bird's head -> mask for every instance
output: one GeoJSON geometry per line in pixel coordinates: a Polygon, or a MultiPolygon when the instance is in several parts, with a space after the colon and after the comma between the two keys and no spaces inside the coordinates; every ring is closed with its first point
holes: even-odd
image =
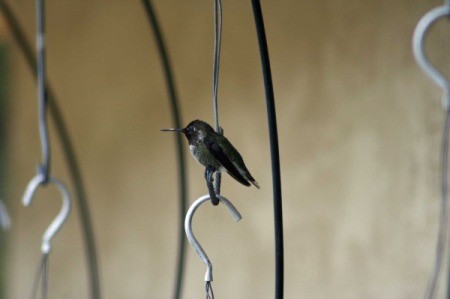
{"type": "Polygon", "coordinates": [[[177,128],[167,129],[160,130],[165,131],[180,132],[184,134],[188,140],[195,139],[201,140],[209,133],[214,132],[214,130],[210,125],[203,121],[199,120],[195,120],[191,122],[184,128],[182,129],[177,128]]]}

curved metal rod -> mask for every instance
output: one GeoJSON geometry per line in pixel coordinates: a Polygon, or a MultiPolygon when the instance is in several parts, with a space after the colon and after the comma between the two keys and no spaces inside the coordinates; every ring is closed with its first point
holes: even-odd
{"type": "Polygon", "coordinates": [[[271,160],[271,165],[273,192],[273,200],[275,244],[275,299],[284,299],[284,241],[282,197],[281,178],[280,160],[278,136],[275,100],[270,62],[269,54],[261,5],[259,0],[251,0],[259,48],[265,91],[265,95],[267,111],[271,160]]]}
{"type": "MultiPolygon", "coordinates": [[[[178,217],[179,217],[178,239],[177,260],[176,265],[174,289],[172,299],[181,299],[182,288],[185,274],[185,267],[186,243],[183,231],[183,222],[188,206],[188,201],[187,196],[188,192],[187,173],[187,168],[184,148],[181,134],[175,134],[177,163],[178,171],[178,188],[179,192],[178,199],[178,217]]],[[[163,37],[163,33],[158,20],[156,12],[150,0],[142,0],[153,34],[157,47],[162,65],[168,94],[168,98],[171,110],[173,124],[175,128],[181,128],[182,118],[178,95],[172,68],[168,51],[163,37]]]]}
{"type": "MultiPolygon", "coordinates": [[[[207,270],[205,276],[205,282],[213,281],[212,269],[212,265],[206,253],[198,241],[195,237],[192,230],[192,219],[195,212],[199,206],[210,199],[209,194],[201,197],[196,200],[190,207],[186,215],[185,222],[185,231],[189,242],[205,265],[207,266],[207,270]]],[[[227,208],[230,214],[235,221],[238,221],[242,219],[242,217],[238,211],[231,202],[224,197],[217,194],[219,201],[223,203],[227,208]]]]}
{"type": "Polygon", "coordinates": [[[444,92],[444,98],[443,104],[446,110],[450,108],[449,94],[450,90],[450,86],[448,81],[446,77],[440,72],[430,63],[425,54],[424,47],[424,39],[427,32],[433,23],[439,19],[446,16],[450,16],[450,6],[444,5],[445,6],[438,7],[432,10],[423,16],[416,26],[413,37],[413,50],[414,56],[418,64],[431,80],[435,82],[444,92]]]}
{"type": "MultiPolygon", "coordinates": [[[[42,238],[42,243],[41,250],[43,254],[48,254],[51,250],[51,240],[55,235],[61,228],[66,221],[69,215],[71,209],[71,205],[70,196],[68,191],[64,184],[57,179],[53,177],[49,177],[49,183],[52,183],[57,186],[61,193],[62,197],[63,204],[59,213],[46,230],[42,238]]],[[[38,174],[31,180],[27,187],[22,200],[24,206],[28,206],[31,204],[35,194],[39,186],[45,183],[45,178],[42,174],[38,174]]]]}

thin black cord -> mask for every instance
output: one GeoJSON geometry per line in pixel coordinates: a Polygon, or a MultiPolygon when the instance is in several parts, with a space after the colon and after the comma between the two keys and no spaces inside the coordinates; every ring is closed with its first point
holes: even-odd
{"type": "MultiPolygon", "coordinates": [[[[178,178],[179,200],[179,215],[178,246],[177,256],[176,275],[173,297],[175,299],[180,299],[184,277],[186,242],[184,235],[184,218],[188,207],[187,192],[187,175],[185,155],[182,143],[182,138],[181,134],[175,134],[177,160],[178,164],[178,178]]],[[[157,18],[150,0],[142,0],[145,9],[151,26],[158,49],[164,72],[172,115],[172,120],[176,128],[181,128],[181,115],[179,107],[179,102],[176,90],[170,62],[168,54],[157,18]]]]}
{"type": "Polygon", "coordinates": [[[283,233],[282,195],[281,188],[280,162],[279,155],[277,126],[273,87],[269,57],[264,25],[263,17],[259,0],[252,0],[252,4],[256,29],[257,33],[263,74],[266,98],[270,143],[271,155],[273,190],[274,214],[275,244],[275,299],[282,299],[284,296],[284,256],[283,233]]]}
{"type": "MultiPolygon", "coordinates": [[[[221,0],[214,0],[214,48],[213,71],[213,110],[215,126],[215,131],[220,134],[224,134],[219,125],[218,100],[218,90],[219,76],[220,60],[222,32],[222,5],[221,0]]],[[[218,196],[220,194],[221,180],[221,172],[216,172],[215,176],[214,187],[215,192],[218,196]]],[[[220,203],[217,197],[211,197],[211,203],[216,206],[220,203]]]]}
{"type": "MultiPolygon", "coordinates": [[[[75,197],[79,210],[80,222],[82,229],[87,260],[91,298],[96,299],[101,299],[100,285],[100,281],[95,240],[86,192],[82,178],[81,173],[74,149],[66,126],[60,110],[58,106],[56,97],[47,83],[47,97],[50,116],[54,122],[57,135],[61,145],[69,171],[74,189],[75,197]]],[[[2,13],[12,32],[14,38],[28,65],[34,76],[36,76],[36,68],[37,64],[34,53],[9,5],[4,1],[0,1],[0,8],[2,13]]]]}
{"type": "Polygon", "coordinates": [[[38,54],[37,64],[38,97],[39,121],[39,129],[41,141],[43,159],[43,163],[39,167],[38,172],[44,176],[44,183],[47,183],[49,179],[50,173],[51,154],[50,143],[48,134],[47,113],[47,107],[46,78],[45,49],[45,0],[36,0],[37,10],[37,56],[38,54]]]}

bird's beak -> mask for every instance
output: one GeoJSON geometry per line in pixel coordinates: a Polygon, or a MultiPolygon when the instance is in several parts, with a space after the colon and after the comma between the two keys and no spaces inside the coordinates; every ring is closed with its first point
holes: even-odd
{"type": "Polygon", "coordinates": [[[161,129],[161,131],[166,131],[175,132],[179,132],[184,133],[185,131],[185,129],[173,128],[169,128],[171,129],[161,129]]]}

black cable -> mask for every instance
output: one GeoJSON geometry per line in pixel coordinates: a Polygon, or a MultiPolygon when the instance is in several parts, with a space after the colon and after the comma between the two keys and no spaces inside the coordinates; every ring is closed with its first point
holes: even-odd
{"type": "Polygon", "coordinates": [[[263,74],[266,98],[270,143],[271,154],[272,172],[273,191],[274,213],[275,241],[275,299],[281,299],[284,297],[284,261],[283,228],[282,203],[281,181],[279,152],[277,126],[273,87],[269,57],[264,25],[263,17],[259,0],[252,0],[252,4],[256,29],[257,33],[263,74]]]}
{"type": "MultiPolygon", "coordinates": [[[[82,229],[87,260],[87,264],[89,276],[91,299],[101,299],[100,281],[95,240],[87,197],[79,166],[71,140],[61,112],[58,106],[56,97],[52,91],[51,87],[47,84],[47,97],[49,113],[55,125],[56,132],[62,148],[74,189],[75,197],[79,212],[80,222],[82,229]]],[[[2,13],[12,32],[12,34],[32,73],[36,78],[36,66],[37,64],[34,53],[9,5],[4,1],[0,1],[0,8],[2,13]]]]}
{"type": "MultiPolygon", "coordinates": [[[[186,246],[186,241],[184,235],[184,218],[188,207],[187,192],[187,174],[185,156],[182,143],[182,138],[181,134],[175,134],[178,169],[179,209],[179,224],[178,247],[177,257],[176,276],[173,297],[175,299],[179,299],[181,296],[182,284],[183,286],[186,246]]],[[[172,115],[172,120],[176,128],[182,128],[181,114],[179,107],[179,102],[167,49],[165,45],[161,30],[157,18],[150,0],[142,0],[145,9],[149,20],[158,49],[164,72],[172,115]]]]}

